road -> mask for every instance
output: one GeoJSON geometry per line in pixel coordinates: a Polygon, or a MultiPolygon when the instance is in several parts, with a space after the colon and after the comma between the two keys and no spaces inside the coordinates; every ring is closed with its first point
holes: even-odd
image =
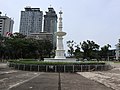
{"type": "Polygon", "coordinates": [[[59,73],[40,72],[35,72],[23,71],[13,70],[7,67],[6,64],[0,64],[0,90],[114,90],[112,89],[107,87],[99,83],[86,78],[78,74],[74,73],[60,73],[60,81],[61,81],[59,85],[59,73]],[[58,89],[58,87],[60,87],[61,85],[61,89],[58,89]]]}

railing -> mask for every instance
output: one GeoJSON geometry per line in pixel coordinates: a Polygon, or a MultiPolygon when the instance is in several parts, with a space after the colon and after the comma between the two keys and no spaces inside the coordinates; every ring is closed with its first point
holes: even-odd
{"type": "Polygon", "coordinates": [[[24,64],[11,63],[10,62],[9,67],[11,67],[18,70],[31,71],[46,72],[83,72],[90,71],[88,72],[93,71],[102,71],[109,70],[110,69],[110,65],[105,65],[107,64],[103,65],[98,65],[100,64],[96,65],[38,65],[24,64]]]}

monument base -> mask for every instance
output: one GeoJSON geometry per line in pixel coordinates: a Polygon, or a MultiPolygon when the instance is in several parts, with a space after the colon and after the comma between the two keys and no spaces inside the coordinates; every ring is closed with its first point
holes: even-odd
{"type": "Polygon", "coordinates": [[[56,50],[56,55],[54,59],[66,59],[65,54],[65,50],[56,50]]]}
{"type": "Polygon", "coordinates": [[[74,58],[68,58],[62,59],[50,58],[44,58],[44,61],[47,62],[76,62],[76,59],[74,58]]]}
{"type": "Polygon", "coordinates": [[[55,56],[54,60],[55,59],[59,59],[57,60],[61,59],[59,60],[65,60],[67,58],[63,56],[55,56]]]}

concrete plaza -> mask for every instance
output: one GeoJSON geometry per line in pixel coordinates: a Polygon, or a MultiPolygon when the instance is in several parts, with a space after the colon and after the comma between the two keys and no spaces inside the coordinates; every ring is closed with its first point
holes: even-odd
{"type": "Polygon", "coordinates": [[[114,89],[109,88],[104,85],[92,80],[86,78],[81,75],[74,73],[60,73],[60,84],[59,81],[59,73],[55,73],[41,72],[33,72],[23,71],[13,70],[7,67],[6,64],[0,64],[0,90],[112,90],[114,89]],[[59,88],[60,87],[62,88],[59,88]]]}

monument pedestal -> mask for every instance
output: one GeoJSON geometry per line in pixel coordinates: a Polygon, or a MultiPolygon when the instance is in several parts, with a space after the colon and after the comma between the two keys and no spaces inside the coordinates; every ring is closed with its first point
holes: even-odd
{"type": "Polygon", "coordinates": [[[65,50],[56,50],[56,55],[54,59],[66,59],[65,54],[65,50]]]}

